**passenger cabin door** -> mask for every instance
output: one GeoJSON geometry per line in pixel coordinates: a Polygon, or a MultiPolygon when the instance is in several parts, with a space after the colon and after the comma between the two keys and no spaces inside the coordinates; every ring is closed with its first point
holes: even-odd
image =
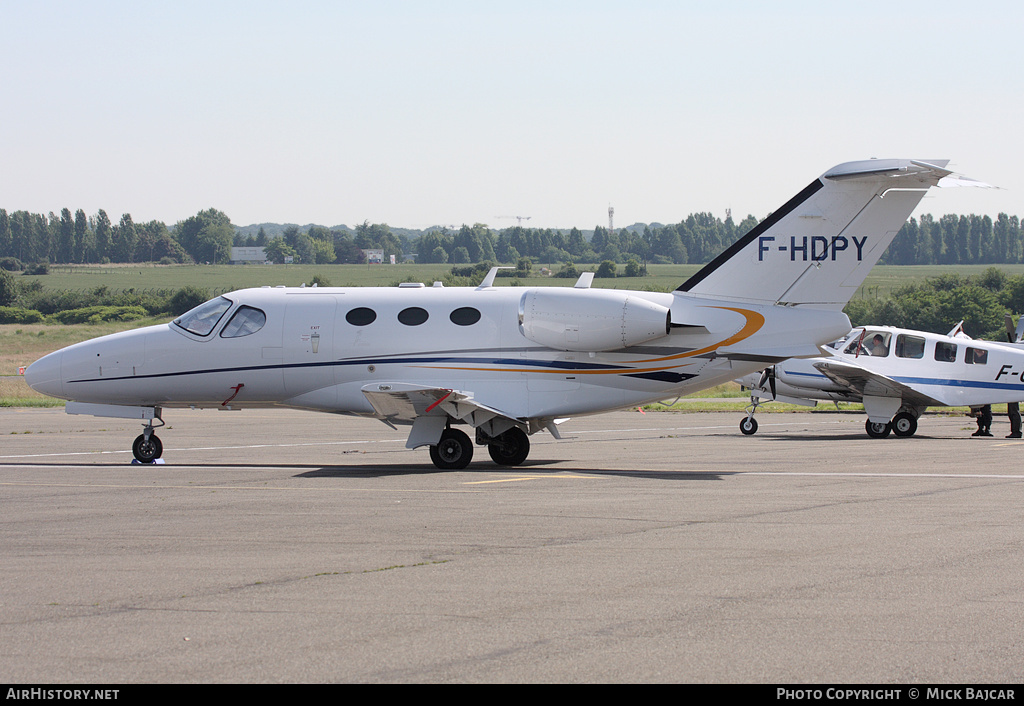
{"type": "Polygon", "coordinates": [[[318,389],[334,387],[334,320],[337,303],[335,297],[330,295],[308,294],[303,292],[288,296],[285,311],[283,340],[284,358],[284,383],[287,394],[293,396],[301,395],[318,389]]]}

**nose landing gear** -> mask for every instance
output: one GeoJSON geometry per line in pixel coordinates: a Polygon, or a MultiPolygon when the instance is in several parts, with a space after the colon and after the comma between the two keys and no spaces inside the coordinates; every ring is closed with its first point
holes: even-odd
{"type": "MultiPolygon", "coordinates": [[[[161,441],[153,432],[155,428],[152,418],[148,422],[142,434],[137,437],[134,442],[132,447],[133,455],[138,462],[148,464],[153,462],[162,456],[163,447],[161,441]]],[[[164,426],[163,421],[158,415],[156,419],[161,423],[157,426],[164,426]]]]}

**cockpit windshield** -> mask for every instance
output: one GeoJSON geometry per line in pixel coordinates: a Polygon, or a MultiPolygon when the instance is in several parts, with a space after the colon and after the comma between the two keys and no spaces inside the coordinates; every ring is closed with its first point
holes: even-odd
{"type": "Polygon", "coordinates": [[[208,336],[212,331],[226,311],[232,306],[232,302],[223,296],[209,301],[189,311],[173,321],[175,325],[195,335],[202,336],[208,336]]]}

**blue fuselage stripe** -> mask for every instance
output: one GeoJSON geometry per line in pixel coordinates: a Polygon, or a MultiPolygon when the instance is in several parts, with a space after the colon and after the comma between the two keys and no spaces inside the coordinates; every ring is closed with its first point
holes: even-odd
{"type": "Polygon", "coordinates": [[[584,363],[571,361],[531,360],[518,358],[508,359],[444,357],[426,357],[417,357],[373,359],[362,358],[358,360],[292,363],[286,364],[282,363],[254,366],[244,366],[158,373],[82,379],[67,381],[71,383],[106,382],[121,380],[135,380],[236,372],[248,372],[270,370],[286,370],[306,368],[358,366],[371,364],[382,365],[386,364],[417,365],[429,364],[436,365],[482,365],[505,366],[511,370],[526,367],[584,371],[589,370],[619,370],[629,373],[633,368],[620,365],[584,363]]]}

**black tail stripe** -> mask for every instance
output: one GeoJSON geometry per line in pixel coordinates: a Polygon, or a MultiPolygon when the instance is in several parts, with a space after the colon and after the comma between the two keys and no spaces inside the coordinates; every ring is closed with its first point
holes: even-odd
{"type": "Polygon", "coordinates": [[[685,282],[677,288],[677,291],[689,291],[696,285],[729,260],[736,254],[787,215],[792,212],[824,186],[820,179],[816,179],[780,208],[729,247],[685,282]]]}

